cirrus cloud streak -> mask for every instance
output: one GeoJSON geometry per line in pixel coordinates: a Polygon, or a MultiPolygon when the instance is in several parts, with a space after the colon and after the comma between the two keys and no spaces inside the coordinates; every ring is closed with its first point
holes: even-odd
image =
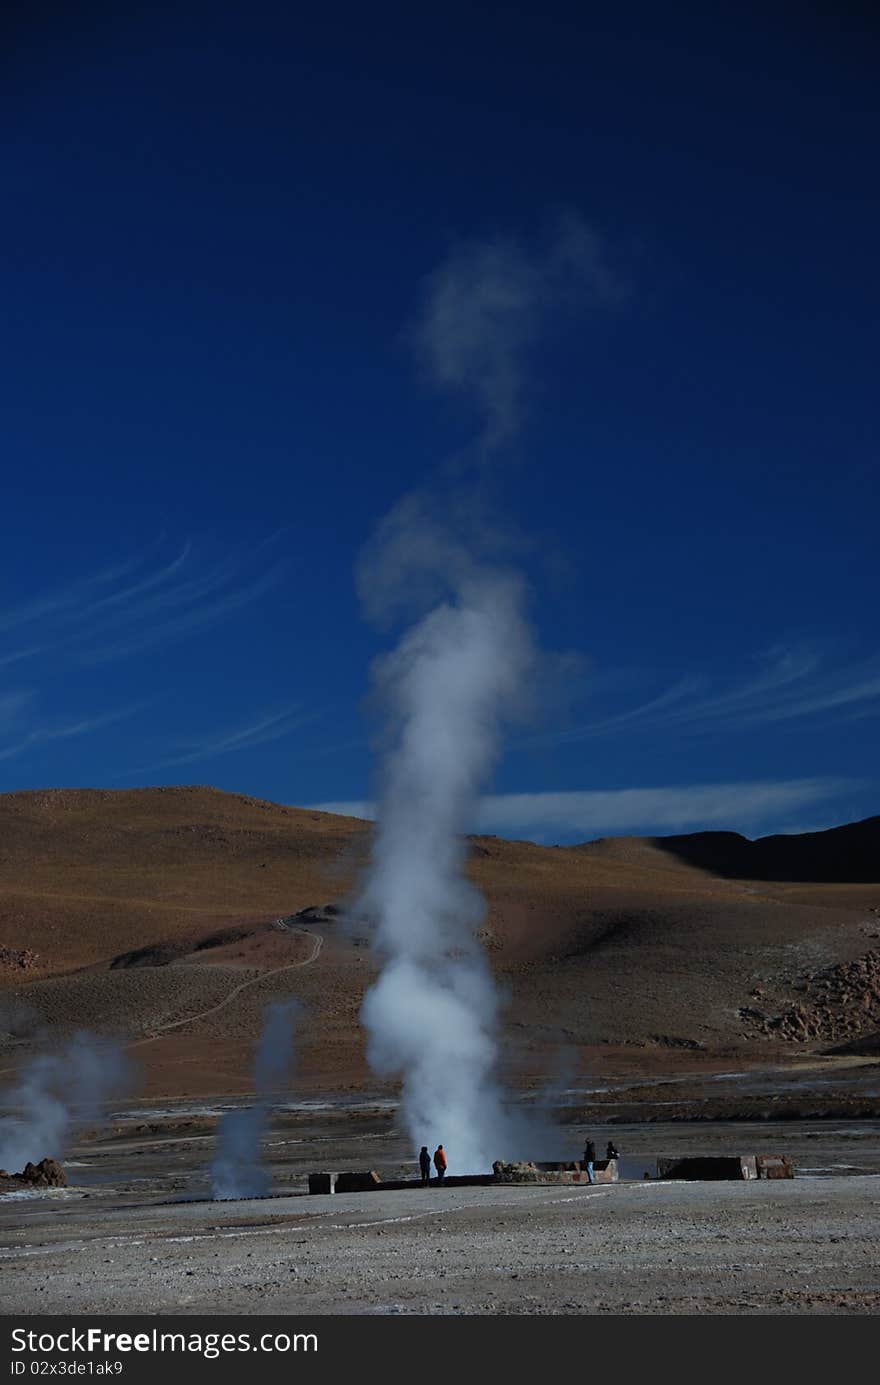
{"type": "MultiPolygon", "coordinates": [[[[830,803],[858,786],[852,779],[830,777],[596,790],[489,795],[483,798],[471,830],[544,839],[554,833],[571,839],[600,835],[688,831],[708,829],[736,830],[749,834],[778,828],[804,809],[830,803]]],[[[367,819],[374,817],[374,805],[367,801],[338,801],[311,805],[318,810],[367,819]]]]}

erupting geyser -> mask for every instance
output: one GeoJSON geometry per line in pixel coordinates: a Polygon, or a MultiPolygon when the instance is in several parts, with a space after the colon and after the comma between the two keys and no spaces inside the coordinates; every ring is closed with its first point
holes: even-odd
{"type": "Polygon", "coordinates": [[[473,934],[485,913],[484,900],[463,874],[466,847],[462,835],[473,820],[478,796],[495,759],[502,723],[517,709],[533,656],[530,635],[522,614],[520,583],[505,574],[476,572],[469,566],[452,580],[453,595],[407,632],[396,650],[379,661],[375,674],[391,731],[371,862],[359,906],[376,924],[376,947],[383,961],[383,972],[364,1000],[362,1018],[369,1035],[368,1058],[380,1075],[403,1074],[402,1108],[414,1149],[444,1143],[456,1173],[484,1170],[510,1145],[509,1120],[495,1076],[498,996],[485,958],[473,934]]]}

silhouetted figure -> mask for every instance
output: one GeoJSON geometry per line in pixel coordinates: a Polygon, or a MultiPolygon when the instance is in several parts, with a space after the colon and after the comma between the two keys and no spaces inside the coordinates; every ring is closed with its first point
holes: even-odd
{"type": "Polygon", "coordinates": [[[447,1168],[447,1158],[442,1145],[440,1143],[433,1157],[435,1166],[438,1184],[442,1184],[447,1168]]]}
{"type": "Polygon", "coordinates": [[[419,1155],[419,1163],[421,1175],[422,1185],[427,1186],[430,1180],[431,1157],[427,1146],[422,1146],[419,1155]]]}
{"type": "Polygon", "coordinates": [[[583,1158],[588,1178],[590,1184],[594,1183],[594,1162],[596,1158],[595,1143],[591,1140],[587,1140],[585,1146],[583,1158]]]}
{"type": "Polygon", "coordinates": [[[609,1139],[606,1150],[606,1158],[608,1161],[619,1158],[619,1154],[618,1150],[612,1141],[609,1139]]]}

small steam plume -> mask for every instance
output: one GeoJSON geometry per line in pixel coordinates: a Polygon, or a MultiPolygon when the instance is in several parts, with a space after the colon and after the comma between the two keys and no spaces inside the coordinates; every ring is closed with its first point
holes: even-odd
{"type": "Polygon", "coordinates": [[[257,1101],[253,1106],[227,1113],[218,1124],[216,1153],[211,1170],[213,1199],[222,1200],[265,1196],[269,1190],[269,1177],[261,1162],[261,1145],[268,1124],[269,1096],[279,1088],[289,1075],[293,1062],[293,1036],[300,1006],[294,999],[272,1003],[267,1007],[261,1034],[254,1056],[253,1078],[257,1101]]]}
{"type": "Polygon", "coordinates": [[[62,1159],[75,1132],[97,1121],[105,1101],[120,1094],[130,1083],[131,1065],[119,1044],[84,1031],[78,1031],[63,1054],[39,1054],[28,1060],[24,1066],[17,1085],[4,1102],[17,1113],[0,1121],[0,1167],[11,1172],[21,1170],[28,1161],[37,1162],[46,1157],[62,1159]]]}

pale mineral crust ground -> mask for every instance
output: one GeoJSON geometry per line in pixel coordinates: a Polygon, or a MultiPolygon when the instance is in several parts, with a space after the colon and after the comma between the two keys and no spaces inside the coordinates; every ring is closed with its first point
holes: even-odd
{"type": "MultiPolygon", "coordinates": [[[[231,1314],[438,1313],[485,1314],[872,1313],[880,1304],[880,1121],[691,1122],[589,1125],[597,1144],[611,1136],[622,1151],[622,1170],[632,1180],[609,1187],[431,1188],[316,1197],[304,1193],[309,1170],[373,1166],[389,1177],[415,1173],[412,1152],[396,1128],[394,1108],[380,1100],[312,1101],[276,1114],[265,1151],[278,1195],[262,1200],[206,1201],[215,1113],[195,1105],[127,1111],[100,1139],[82,1141],[67,1164],[72,1187],[0,1201],[0,1309],[7,1314],[227,1313],[231,1314]],[[640,1180],[659,1154],[788,1153],[799,1172],[791,1182],[686,1184],[640,1180]]],[[[563,1133],[577,1155],[588,1127],[571,1125],[563,1133]]]]}
{"type": "Polygon", "coordinates": [[[95,1205],[67,1201],[2,1229],[3,1311],[8,1314],[73,1313],[393,1314],[706,1314],[870,1313],[880,1307],[880,1275],[877,1268],[880,1203],[877,1178],[855,1176],[776,1183],[681,1184],[637,1183],[605,1188],[467,1188],[214,1204],[120,1206],[110,1198],[97,1217],[95,1205]]]}

